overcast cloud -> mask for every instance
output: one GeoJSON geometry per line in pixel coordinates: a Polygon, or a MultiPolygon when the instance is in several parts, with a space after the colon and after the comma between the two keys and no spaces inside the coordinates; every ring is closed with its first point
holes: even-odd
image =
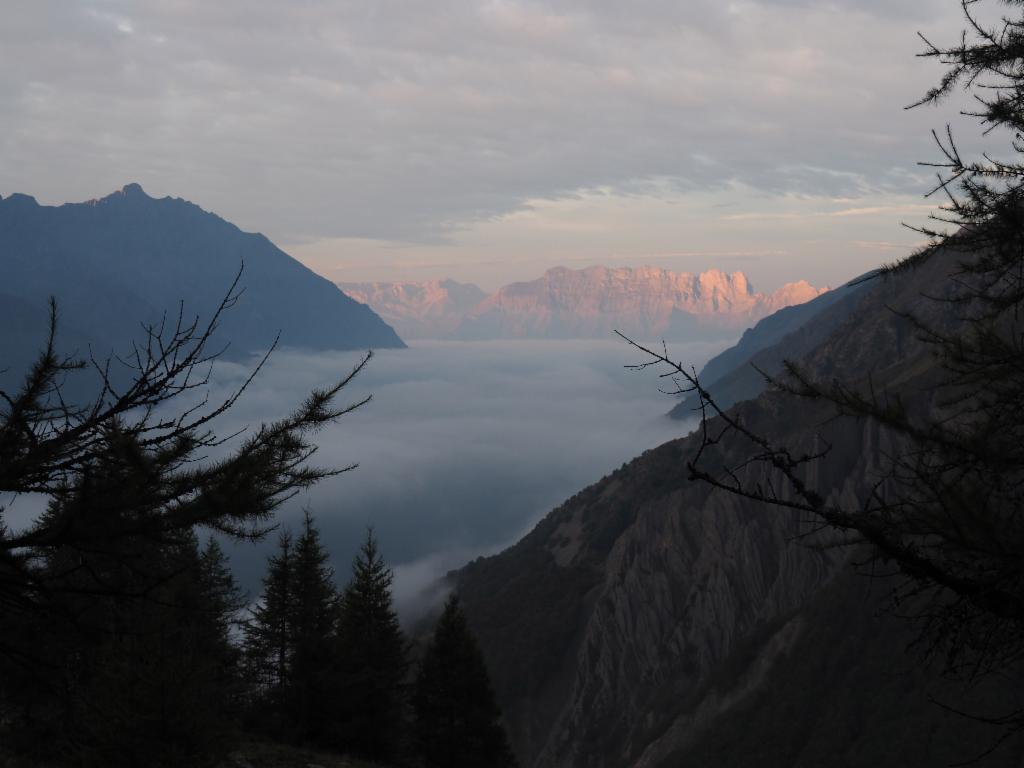
{"type": "Polygon", "coordinates": [[[701,258],[668,266],[704,268],[718,255],[753,252],[768,275],[806,270],[810,258],[874,258],[845,233],[815,245],[804,221],[761,236],[756,249],[736,242],[729,227],[708,214],[724,199],[743,213],[829,211],[851,206],[877,209],[860,222],[860,240],[907,246],[897,224],[926,186],[913,162],[930,157],[926,130],[946,119],[933,111],[901,111],[941,74],[934,64],[915,59],[918,30],[949,40],[961,27],[951,0],[811,0],[586,2],[313,0],[299,2],[164,0],[33,1],[8,3],[0,30],[1,192],[26,191],[47,202],[88,199],[138,179],[151,194],[187,197],[249,229],[263,231],[332,277],[362,279],[377,273],[390,278],[460,271],[483,282],[533,276],[543,261],[656,259],[696,248],[701,258]],[[560,202],[611,201],[630,209],[618,231],[636,235],[623,246],[605,247],[601,204],[583,206],[581,217],[595,226],[568,228],[558,215],[560,202]],[[664,201],[675,203],[679,221],[663,221],[651,213],[664,201]],[[493,248],[499,233],[520,247],[518,254],[493,248]]]}

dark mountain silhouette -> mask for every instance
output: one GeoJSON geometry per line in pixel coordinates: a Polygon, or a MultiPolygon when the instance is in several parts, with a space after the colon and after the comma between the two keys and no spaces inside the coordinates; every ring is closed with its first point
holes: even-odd
{"type": "MultiPolygon", "coordinates": [[[[773,376],[781,372],[784,360],[799,357],[809,352],[831,333],[855,308],[873,273],[867,273],[836,289],[830,290],[805,303],[785,307],[764,318],[745,332],[737,343],[710,360],[701,370],[698,379],[721,407],[726,408],[738,402],[756,397],[768,386],[763,373],[773,376]]],[[[684,419],[693,417],[696,400],[687,396],[670,411],[671,418],[684,419]]]]}
{"type": "MultiPolygon", "coordinates": [[[[810,767],[827,765],[934,766],[972,759],[998,741],[1002,731],[937,706],[929,697],[977,712],[1010,712],[1020,709],[1024,695],[1014,680],[989,679],[967,693],[908,647],[914,638],[909,623],[886,613],[887,581],[863,578],[850,563],[864,554],[854,549],[810,546],[834,541],[798,514],[767,508],[687,479],[686,466],[701,438],[695,434],[652,450],[565,502],[516,545],[496,556],[478,559],[450,576],[487,660],[516,754],[526,768],[667,768],[681,765],[810,767]]],[[[910,397],[927,398],[936,363],[910,322],[888,309],[912,309],[932,327],[953,322],[921,294],[942,295],[954,260],[936,257],[915,271],[870,282],[856,292],[856,305],[821,335],[819,314],[793,332],[818,341],[799,356],[812,377],[863,383],[869,375],[878,392],[896,388],[910,397]]],[[[831,407],[770,390],[734,407],[745,426],[801,453],[821,439],[834,446],[826,461],[808,467],[805,482],[824,495],[860,499],[869,490],[878,452],[890,448],[875,424],[834,419],[831,407]]],[[[1016,734],[983,764],[1019,766],[1024,734],[1016,734]]],[[[748,455],[748,448],[722,443],[727,464],[748,455]]]]}
{"type": "Polygon", "coordinates": [[[98,355],[106,356],[112,348],[122,352],[141,332],[141,323],[158,321],[165,312],[175,318],[182,300],[186,317],[210,318],[244,261],[243,292],[236,306],[224,316],[218,338],[229,345],[225,356],[239,358],[268,347],[280,332],[280,345],[322,350],[404,346],[395,332],[367,307],[347,297],[338,288],[281,251],[263,235],[249,233],[183,199],[150,197],[135,183],[117,192],[96,201],[43,207],[31,197],[17,193],[0,201],[0,262],[3,276],[0,293],[16,298],[0,302],[0,319],[5,330],[1,349],[7,369],[41,346],[45,338],[48,297],[55,296],[59,304],[61,348],[83,352],[82,344],[91,344],[98,355]]]}

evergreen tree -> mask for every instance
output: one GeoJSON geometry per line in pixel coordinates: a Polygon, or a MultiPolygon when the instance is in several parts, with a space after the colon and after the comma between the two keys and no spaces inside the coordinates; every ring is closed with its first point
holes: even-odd
{"type": "Polygon", "coordinates": [[[392,601],[391,587],[394,573],[384,563],[371,528],[354,562],[352,579],[342,595],[338,631],[339,660],[344,688],[344,700],[339,710],[341,746],[355,754],[375,760],[389,760],[401,751],[404,738],[407,662],[405,641],[392,601]]]}
{"type": "Polygon", "coordinates": [[[33,564],[39,589],[33,614],[7,614],[4,634],[20,639],[22,658],[30,660],[29,685],[15,694],[22,707],[10,741],[39,760],[56,757],[72,758],[77,765],[116,766],[201,764],[227,746],[230,712],[228,697],[235,688],[230,670],[225,667],[224,603],[208,589],[197,541],[189,530],[154,538],[136,526],[148,503],[161,494],[151,460],[135,435],[112,431],[107,444],[76,485],[51,504],[42,521],[64,520],[89,527],[89,537],[51,550],[33,564]]]}
{"type": "Polygon", "coordinates": [[[198,587],[201,598],[202,623],[209,635],[206,639],[208,646],[220,662],[216,671],[216,677],[225,693],[236,705],[241,683],[241,655],[232,635],[239,621],[239,614],[246,602],[231,571],[226,555],[217,540],[212,535],[198,557],[198,587]]]}
{"type": "Polygon", "coordinates": [[[263,579],[263,591],[260,602],[252,611],[252,616],[245,628],[245,640],[251,675],[262,697],[276,699],[279,703],[283,701],[285,686],[288,680],[291,660],[290,641],[292,634],[292,596],[293,564],[292,539],[290,532],[284,530],[279,536],[277,553],[269,557],[267,572],[263,579]]]}
{"type": "Polygon", "coordinates": [[[448,599],[422,661],[416,681],[413,700],[416,720],[416,740],[419,753],[425,768],[476,768],[483,766],[506,768],[516,764],[500,721],[501,712],[496,703],[482,654],[454,594],[448,599]]]}
{"type": "Polygon", "coordinates": [[[191,402],[210,381],[209,367],[219,354],[210,347],[211,338],[238,297],[238,277],[206,324],[181,314],[145,328],[145,337],[124,355],[89,362],[65,357],[56,351],[57,308],[51,301],[50,333],[45,346],[17,391],[3,393],[0,404],[0,492],[7,494],[39,493],[59,503],[60,515],[40,516],[17,532],[0,527],[0,606],[34,611],[41,587],[33,564],[61,547],[88,548],[96,543],[95,529],[86,521],[88,509],[67,496],[83,488],[113,442],[134,439],[138,447],[134,470],[123,473],[124,487],[111,489],[126,508],[110,531],[112,537],[141,536],[167,540],[201,526],[247,541],[266,535],[272,515],[285,500],[317,481],[352,468],[321,469],[307,463],[315,450],[312,433],[362,405],[366,398],[343,408],[335,403],[339,393],[369,361],[369,353],[346,377],[330,388],[314,390],[292,415],[257,428],[231,452],[216,461],[198,461],[201,454],[227,441],[212,430],[212,422],[235,404],[253,377],[220,403],[191,402]],[[99,394],[91,401],[79,402],[64,389],[68,378],[89,367],[100,377],[99,394]],[[112,369],[118,370],[117,382],[109,378],[112,369]]]}
{"type": "Polygon", "coordinates": [[[339,687],[335,640],[338,599],[328,556],[312,517],[307,511],[301,534],[295,540],[289,532],[282,532],[277,553],[269,557],[262,598],[246,628],[246,646],[252,672],[258,691],[253,714],[261,728],[269,728],[280,736],[299,741],[325,742],[330,737],[339,687]]]}
{"type": "Polygon", "coordinates": [[[216,628],[217,639],[226,645],[230,645],[232,629],[236,622],[239,611],[245,606],[245,600],[231,571],[226,555],[217,540],[211,535],[199,556],[199,586],[206,600],[210,624],[216,628]]]}
{"type": "Polygon", "coordinates": [[[290,711],[299,732],[305,740],[324,741],[328,733],[339,686],[334,644],[338,597],[334,582],[334,571],[329,565],[329,554],[323,546],[312,516],[306,511],[302,533],[296,541],[293,556],[291,608],[292,614],[291,637],[291,665],[289,684],[290,711]]]}
{"type": "MultiPolygon", "coordinates": [[[[211,336],[238,297],[237,279],[206,325],[183,314],[145,329],[145,338],[124,356],[86,362],[60,356],[56,346],[57,305],[51,303],[50,333],[44,348],[17,391],[3,393],[0,405],[0,491],[6,494],[40,494],[48,498],[47,512],[15,530],[0,525],[0,743],[39,763],[66,756],[74,765],[204,765],[226,746],[229,707],[224,696],[236,690],[231,667],[231,615],[238,599],[220,549],[213,544],[200,554],[194,532],[199,525],[236,539],[255,540],[267,533],[273,513],[286,499],[323,478],[347,471],[311,467],[312,433],[362,404],[338,407],[337,394],[366,365],[369,355],[336,386],[315,390],[290,416],[260,427],[217,461],[200,460],[209,448],[225,444],[211,423],[234,405],[252,378],[218,404],[193,399],[210,382],[211,336]],[[68,378],[90,365],[100,378],[99,394],[89,402],[76,402],[64,387],[68,378]]],[[[257,638],[265,649],[288,615],[284,613],[257,638]]],[[[275,670],[282,681],[288,658],[279,654],[275,670]]]]}

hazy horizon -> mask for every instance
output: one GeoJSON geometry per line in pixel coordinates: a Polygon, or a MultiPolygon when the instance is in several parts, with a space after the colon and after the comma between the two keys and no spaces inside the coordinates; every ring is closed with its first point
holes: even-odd
{"type": "Polygon", "coordinates": [[[936,80],[936,64],[916,58],[919,32],[940,37],[954,25],[958,8],[937,0],[909,4],[854,0],[825,4],[778,0],[688,5],[524,2],[433,3],[429,8],[315,1],[298,7],[265,2],[219,5],[104,0],[67,6],[46,0],[9,8],[0,35],[9,63],[0,74],[7,139],[0,147],[5,172],[0,193],[26,192],[49,204],[95,198],[136,180],[153,195],[185,197],[250,231],[258,231],[331,281],[395,281],[451,277],[489,289],[534,277],[553,265],[661,266],[676,271],[743,270],[759,288],[797,280],[831,286],[909,252],[920,238],[899,222],[922,223],[932,204],[922,198],[931,178],[916,162],[935,158],[928,131],[942,120],[932,109],[903,110],[936,80]]]}
{"type": "MultiPolygon", "coordinates": [[[[594,257],[580,256],[549,263],[527,262],[519,277],[508,282],[476,281],[465,275],[465,265],[451,263],[448,271],[426,277],[413,269],[411,274],[362,280],[352,279],[333,279],[331,275],[334,270],[324,268],[324,263],[306,263],[311,270],[335,283],[422,283],[438,280],[450,280],[479,287],[488,294],[513,283],[530,282],[540,278],[552,269],[563,268],[578,271],[594,267],[621,269],[655,268],[677,273],[699,274],[716,270],[727,274],[742,273],[747,277],[752,289],[770,292],[787,284],[809,279],[798,275],[789,277],[774,273],[763,283],[755,283],[750,274],[756,259],[750,254],[686,254],[693,259],[692,265],[684,269],[656,263],[659,259],[654,257],[648,261],[623,259],[613,256],[601,261],[594,257]],[[529,273],[524,270],[535,266],[537,272],[529,273]],[[705,264],[697,260],[702,257],[709,259],[705,264]]],[[[68,204],[90,203],[116,193],[139,182],[129,181],[117,189],[83,200],[46,201],[35,198],[40,205],[59,207],[68,204]]],[[[816,287],[837,287],[861,273],[853,273],[844,276],[835,283],[821,284],[816,287]]],[[[182,200],[199,205],[185,195],[169,194],[162,197],[182,200]]],[[[1,196],[6,197],[16,194],[29,194],[21,190],[9,190],[1,196]]],[[[204,209],[236,226],[236,222],[227,219],[217,211],[204,209]]],[[[292,257],[303,261],[279,243],[273,243],[292,257]]],[[[155,198],[149,191],[143,188],[143,193],[155,198]]],[[[257,230],[256,234],[266,234],[257,230]]],[[[932,206],[919,206],[923,209],[932,206]]]]}

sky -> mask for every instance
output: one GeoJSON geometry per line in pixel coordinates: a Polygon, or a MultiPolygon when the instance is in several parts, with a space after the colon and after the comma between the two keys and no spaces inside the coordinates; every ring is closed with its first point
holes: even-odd
{"type": "Polygon", "coordinates": [[[0,194],[22,191],[50,204],[96,198],[136,180],[152,195],[184,197],[270,239],[323,275],[336,280],[416,280],[451,276],[491,289],[510,281],[534,278],[551,265],[653,265],[678,270],[743,269],[761,290],[798,278],[830,286],[907,252],[920,238],[899,223],[924,223],[929,176],[915,162],[936,157],[928,132],[950,120],[955,109],[903,110],[942,75],[941,66],[914,56],[922,48],[917,32],[948,42],[960,31],[959,3],[948,0],[669,0],[528,2],[515,0],[295,0],[14,0],[5,4],[0,32],[0,194]]]}

